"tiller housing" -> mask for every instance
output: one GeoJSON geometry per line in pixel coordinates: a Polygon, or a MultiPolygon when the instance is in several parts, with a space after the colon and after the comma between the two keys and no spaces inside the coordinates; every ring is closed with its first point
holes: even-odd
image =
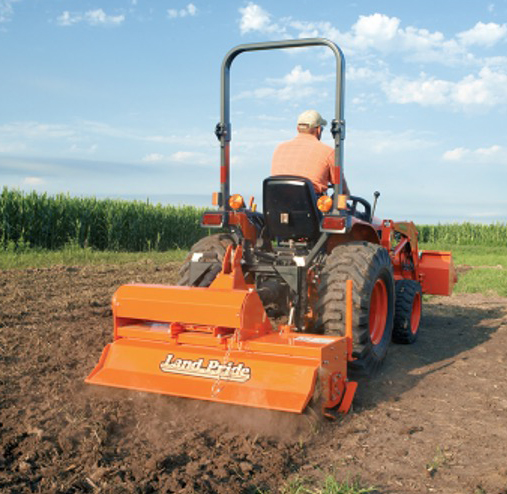
{"type": "MultiPolygon", "coordinates": [[[[228,248],[221,271],[209,288],[174,287],[159,285],[125,285],[119,288],[113,298],[114,342],[106,346],[98,364],[86,380],[88,383],[126,388],[191,398],[292,412],[302,412],[316,393],[323,413],[330,416],[336,411],[347,412],[350,407],[357,384],[347,380],[347,360],[352,358],[352,321],[350,317],[348,333],[345,337],[300,334],[292,331],[290,326],[282,325],[275,331],[253,286],[245,282],[241,266],[242,248],[238,245],[232,257],[232,247],[228,248]]],[[[348,288],[349,311],[352,311],[352,282],[348,288]]]]}

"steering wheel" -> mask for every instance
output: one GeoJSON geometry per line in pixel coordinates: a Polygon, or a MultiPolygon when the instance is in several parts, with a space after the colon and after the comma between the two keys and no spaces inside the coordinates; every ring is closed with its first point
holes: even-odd
{"type": "MultiPolygon", "coordinates": [[[[372,210],[370,202],[363,198],[358,196],[354,196],[350,195],[347,201],[347,210],[351,215],[356,217],[364,221],[371,222],[371,212],[372,210]],[[357,204],[363,205],[364,211],[357,211],[357,204]]],[[[329,185],[327,191],[327,196],[333,197],[334,190],[332,185],[329,185]]]]}
{"type": "Polygon", "coordinates": [[[371,206],[369,202],[363,198],[356,196],[351,195],[348,199],[347,206],[349,212],[354,216],[362,220],[370,222],[371,217],[371,206]],[[364,207],[364,211],[357,211],[357,205],[359,204],[364,207]]]}

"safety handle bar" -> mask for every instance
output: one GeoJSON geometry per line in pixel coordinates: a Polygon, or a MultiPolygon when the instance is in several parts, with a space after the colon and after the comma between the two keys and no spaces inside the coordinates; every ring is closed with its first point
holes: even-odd
{"type": "Polygon", "coordinates": [[[345,137],[344,104],[344,85],[345,59],[341,50],[334,42],[323,38],[308,38],[302,39],[265,42],[238,45],[230,50],[223,59],[221,74],[220,122],[217,124],[215,132],[220,141],[221,149],[221,198],[220,207],[224,210],[229,209],[230,160],[229,145],[232,138],[230,115],[230,69],[233,61],[240,54],[245,52],[278,49],[318,46],[328,46],[335,55],[336,63],[336,83],[335,116],[331,124],[331,132],[334,138],[335,152],[335,167],[339,167],[339,183],[334,184],[335,191],[333,201],[333,211],[337,210],[338,195],[343,193],[344,174],[343,165],[343,141],[345,137]]]}

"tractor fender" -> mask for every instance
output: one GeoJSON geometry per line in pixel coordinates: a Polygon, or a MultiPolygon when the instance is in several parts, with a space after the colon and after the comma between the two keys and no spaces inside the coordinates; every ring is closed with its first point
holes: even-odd
{"type": "Polygon", "coordinates": [[[380,244],[380,239],[378,234],[374,227],[370,223],[360,220],[356,218],[352,218],[352,225],[351,232],[352,240],[357,241],[361,240],[376,244],[380,244]]]}
{"type": "Polygon", "coordinates": [[[365,241],[374,244],[380,244],[380,238],[375,228],[369,223],[356,218],[352,218],[352,227],[345,234],[332,234],[328,242],[327,251],[329,254],[335,246],[356,241],[365,241]]]}

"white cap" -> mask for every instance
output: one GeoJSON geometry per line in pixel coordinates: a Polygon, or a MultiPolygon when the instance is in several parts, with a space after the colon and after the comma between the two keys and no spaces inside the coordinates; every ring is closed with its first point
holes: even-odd
{"type": "Polygon", "coordinates": [[[322,117],[317,111],[313,110],[307,110],[299,115],[297,122],[297,126],[302,125],[309,128],[314,128],[327,125],[327,121],[324,119],[322,117]]]}

